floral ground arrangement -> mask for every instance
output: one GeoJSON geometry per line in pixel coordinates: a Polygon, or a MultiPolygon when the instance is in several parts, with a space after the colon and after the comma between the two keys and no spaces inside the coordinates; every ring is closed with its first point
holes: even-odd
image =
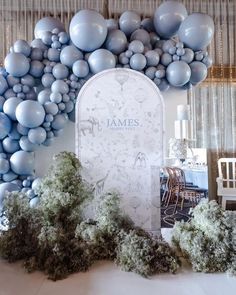
{"type": "Polygon", "coordinates": [[[54,157],[54,162],[47,175],[41,181],[36,190],[40,200],[37,205],[32,206],[27,195],[22,192],[12,192],[7,194],[3,203],[2,216],[5,224],[5,230],[0,230],[0,256],[11,262],[22,260],[27,271],[41,270],[47,274],[50,279],[55,280],[65,278],[71,273],[88,270],[94,261],[101,259],[107,259],[112,260],[125,271],[133,271],[145,277],[158,273],[168,272],[175,273],[180,265],[179,259],[175,253],[165,241],[153,237],[140,228],[136,227],[130,219],[120,211],[118,195],[113,193],[107,194],[96,201],[93,197],[93,189],[81,179],[81,168],[80,163],[72,153],[63,152],[54,157]],[[94,219],[86,219],[85,214],[88,204],[96,209],[94,219]]]}

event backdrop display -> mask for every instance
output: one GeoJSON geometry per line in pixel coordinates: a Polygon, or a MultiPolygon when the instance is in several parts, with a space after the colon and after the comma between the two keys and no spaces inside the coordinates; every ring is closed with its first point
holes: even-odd
{"type": "Polygon", "coordinates": [[[0,172],[2,184],[0,184],[0,203],[6,191],[21,190],[26,193],[30,199],[35,198],[34,187],[38,180],[34,183],[34,151],[42,145],[48,146],[52,144],[55,137],[59,136],[67,121],[74,120],[74,108],[77,96],[82,86],[93,75],[110,68],[130,68],[144,74],[154,82],[161,91],[167,90],[170,86],[185,89],[204,80],[207,75],[207,69],[213,63],[206,49],[214,35],[214,24],[210,16],[200,13],[188,14],[183,4],[175,1],[165,1],[157,8],[153,17],[141,20],[140,15],[133,11],[124,11],[118,20],[112,19],[105,20],[102,15],[93,10],[81,10],[75,14],[71,21],[68,32],[59,20],[51,17],[46,17],[38,21],[34,28],[35,39],[30,42],[23,40],[17,40],[10,49],[4,61],[4,66],[0,70],[0,172]]]}

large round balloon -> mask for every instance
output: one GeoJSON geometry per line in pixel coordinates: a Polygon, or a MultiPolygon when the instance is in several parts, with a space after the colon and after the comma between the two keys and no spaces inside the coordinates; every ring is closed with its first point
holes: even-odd
{"type": "Polygon", "coordinates": [[[160,36],[165,38],[166,39],[170,38],[176,34],[182,21],[186,18],[188,14],[186,9],[184,5],[179,2],[175,1],[164,1],[156,10],[154,16],[154,24],[156,31],[160,36]]]}
{"type": "Polygon", "coordinates": [[[70,36],[73,43],[78,48],[88,52],[92,51],[99,48],[105,40],[107,35],[107,29],[106,22],[102,15],[97,12],[93,10],[81,10],[75,14],[70,23],[69,30],[70,36]]]}
{"type": "Polygon", "coordinates": [[[179,37],[179,38],[185,45],[185,46],[189,47],[194,50],[199,50],[203,49],[209,45],[214,34],[214,23],[212,19],[209,15],[201,13],[194,13],[190,15],[181,23],[178,33],[179,37]]]}
{"type": "Polygon", "coordinates": [[[12,75],[16,77],[21,77],[28,73],[29,69],[30,69],[30,65],[29,61],[26,56],[21,53],[16,53],[12,52],[14,53],[9,53],[6,57],[4,61],[4,64],[7,72],[12,75]]]}
{"type": "Polygon", "coordinates": [[[43,33],[43,32],[48,31],[54,31],[52,30],[57,29],[60,31],[65,31],[65,27],[64,26],[59,19],[58,19],[51,17],[45,17],[41,19],[36,23],[34,31],[35,38],[41,38],[43,33]]]}
{"type": "Polygon", "coordinates": [[[37,101],[25,100],[18,105],[16,109],[16,117],[19,123],[25,127],[30,128],[34,128],[39,126],[43,123],[45,115],[45,111],[42,105],[38,102],[37,101]]]}
{"type": "Polygon", "coordinates": [[[0,139],[1,139],[5,138],[10,131],[12,127],[12,125],[11,121],[7,115],[2,112],[0,112],[0,139]]]}
{"type": "Polygon", "coordinates": [[[119,54],[125,50],[127,45],[127,39],[125,33],[120,30],[113,30],[109,31],[105,44],[105,47],[110,51],[115,54],[119,54]]]}
{"type": "Polygon", "coordinates": [[[168,81],[172,86],[177,87],[183,86],[185,84],[189,81],[191,74],[191,70],[189,66],[186,62],[182,61],[176,61],[171,63],[170,63],[166,70],[166,77],[168,81]]]}
{"type": "Polygon", "coordinates": [[[120,29],[127,35],[125,36],[130,36],[133,32],[139,28],[140,28],[141,22],[141,20],[140,15],[133,11],[126,11],[122,13],[119,19],[119,23],[120,29]]]}
{"type": "Polygon", "coordinates": [[[207,68],[205,64],[199,61],[195,61],[189,64],[191,71],[191,75],[190,80],[191,84],[196,84],[204,80],[207,76],[207,68]]]}
{"type": "Polygon", "coordinates": [[[77,48],[73,45],[70,45],[63,48],[60,54],[60,59],[61,63],[71,68],[72,67],[74,62],[78,60],[83,59],[83,53],[77,48]]]}
{"type": "Polygon", "coordinates": [[[97,49],[99,50],[95,50],[89,57],[88,61],[90,68],[91,72],[95,74],[106,69],[114,68],[116,63],[116,61],[114,55],[109,51],[105,49],[97,49]]]}
{"type": "Polygon", "coordinates": [[[12,171],[19,175],[32,175],[34,171],[34,153],[32,152],[20,151],[16,151],[10,158],[10,164],[12,171]]]}

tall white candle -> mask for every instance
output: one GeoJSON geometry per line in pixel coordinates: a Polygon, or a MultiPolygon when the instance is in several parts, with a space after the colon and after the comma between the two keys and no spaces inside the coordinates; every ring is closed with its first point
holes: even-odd
{"type": "Polygon", "coordinates": [[[177,120],[190,120],[190,107],[191,106],[187,105],[181,104],[183,105],[178,105],[177,108],[177,120]]]}

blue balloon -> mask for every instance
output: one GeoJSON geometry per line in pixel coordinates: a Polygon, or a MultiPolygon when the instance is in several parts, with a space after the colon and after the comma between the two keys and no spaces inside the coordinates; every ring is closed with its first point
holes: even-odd
{"type": "Polygon", "coordinates": [[[33,48],[37,48],[43,50],[43,51],[48,49],[48,47],[43,43],[41,39],[37,38],[35,39],[31,42],[31,47],[33,48]]]}
{"type": "Polygon", "coordinates": [[[31,52],[31,48],[27,41],[23,40],[18,40],[14,43],[13,48],[14,52],[18,53],[22,53],[23,54],[27,57],[29,56],[31,52]]]}
{"type": "Polygon", "coordinates": [[[56,115],[55,115],[54,119],[51,125],[52,127],[53,128],[57,130],[62,129],[64,128],[68,120],[68,117],[66,115],[62,114],[58,114],[56,115]]]}
{"type": "Polygon", "coordinates": [[[16,117],[19,123],[25,127],[30,128],[34,128],[39,126],[43,123],[45,115],[45,111],[41,104],[40,103],[36,101],[27,100],[22,102],[17,106],[16,111],[16,117]]]}
{"type": "Polygon", "coordinates": [[[0,112],[4,111],[3,110],[3,106],[6,100],[5,99],[3,96],[0,96],[0,112]]]}
{"type": "Polygon", "coordinates": [[[178,34],[179,36],[180,41],[184,43],[186,47],[189,47],[195,51],[203,49],[209,45],[214,34],[214,23],[212,19],[209,15],[201,13],[194,13],[190,15],[181,23],[178,34]]]}
{"type": "Polygon", "coordinates": [[[5,196],[7,192],[18,191],[20,190],[20,187],[17,185],[13,183],[7,182],[5,183],[1,183],[0,186],[0,208],[2,208],[2,203],[3,199],[5,196]]]}
{"type": "Polygon", "coordinates": [[[42,77],[41,81],[43,86],[46,88],[50,88],[52,84],[55,80],[54,76],[50,73],[45,73],[42,77]]]}
{"type": "Polygon", "coordinates": [[[181,24],[187,16],[188,14],[186,9],[184,5],[179,2],[175,1],[164,1],[156,10],[154,16],[154,24],[157,34],[166,39],[171,37],[175,35],[178,31],[179,28],[181,24]]]}
{"type": "Polygon", "coordinates": [[[139,40],[134,40],[129,44],[128,49],[134,53],[143,53],[144,51],[144,47],[143,43],[139,40]]]}
{"type": "Polygon", "coordinates": [[[14,122],[12,126],[12,128],[8,135],[11,139],[14,139],[19,140],[21,136],[17,129],[17,122],[14,122]]]}
{"type": "MultiPolygon", "coordinates": [[[[33,208],[37,207],[40,201],[39,197],[35,197],[33,196],[30,201],[30,207],[33,208]]],[[[31,197],[31,193],[29,192],[27,192],[27,194],[30,198],[31,197]]]]}
{"type": "Polygon", "coordinates": [[[34,171],[34,153],[32,152],[20,151],[16,151],[10,158],[10,165],[13,172],[20,175],[32,175],[34,171]]]}
{"type": "Polygon", "coordinates": [[[51,87],[51,91],[53,92],[62,93],[60,94],[65,94],[69,92],[69,88],[67,83],[65,81],[61,80],[57,80],[53,82],[51,87]]]}
{"type": "Polygon", "coordinates": [[[186,62],[182,61],[177,61],[170,63],[166,70],[166,77],[168,81],[172,86],[179,87],[184,85],[189,81],[191,74],[191,70],[189,66],[186,62]]]}
{"type": "Polygon", "coordinates": [[[0,95],[4,94],[4,93],[8,88],[8,84],[4,76],[0,75],[0,95]]]}
{"type": "Polygon", "coordinates": [[[49,47],[48,52],[47,56],[48,54],[48,59],[53,62],[59,62],[60,60],[60,51],[55,48],[50,48],[49,47]]]}
{"type": "Polygon", "coordinates": [[[191,84],[195,84],[199,83],[204,80],[207,76],[207,68],[205,64],[199,61],[195,61],[189,64],[191,71],[190,82],[191,84]]]}
{"type": "Polygon", "coordinates": [[[38,177],[34,179],[31,186],[34,191],[37,192],[37,190],[39,187],[42,181],[42,179],[38,177]]]}
{"type": "Polygon", "coordinates": [[[109,31],[106,39],[105,46],[108,50],[115,54],[119,54],[125,50],[127,45],[127,38],[123,31],[116,29],[118,30],[113,30],[109,31]]]}
{"type": "Polygon", "coordinates": [[[8,172],[10,168],[9,161],[7,159],[1,158],[0,159],[0,174],[4,174],[8,172]]]}
{"type": "Polygon", "coordinates": [[[136,29],[140,28],[141,22],[141,17],[135,12],[129,10],[122,13],[119,19],[119,26],[122,31],[127,35],[125,36],[130,36],[136,29]]]}
{"type": "Polygon", "coordinates": [[[41,127],[36,127],[38,128],[31,129],[29,130],[28,137],[29,141],[34,144],[42,144],[46,139],[46,133],[45,129],[41,127]]]}
{"type": "MultiPolygon", "coordinates": [[[[13,172],[14,171],[8,170],[10,171],[2,175],[2,178],[4,182],[12,182],[16,180],[18,176],[18,175],[13,172]]],[[[16,184],[18,185],[17,182],[16,184]]]]}
{"type": "Polygon", "coordinates": [[[153,22],[153,18],[144,18],[141,22],[141,28],[142,28],[149,32],[150,33],[155,31],[154,23],[153,22]]]}
{"type": "Polygon", "coordinates": [[[36,78],[40,78],[43,75],[44,71],[44,64],[41,62],[37,60],[32,60],[34,61],[31,61],[30,65],[30,69],[29,71],[30,75],[31,75],[36,78]]]}
{"type": "Polygon", "coordinates": [[[59,32],[65,31],[64,25],[62,24],[60,20],[52,17],[44,17],[37,22],[35,26],[34,31],[35,38],[41,38],[43,32],[48,31],[52,32],[55,29],[59,29],[59,32]]]}
{"type": "Polygon", "coordinates": [[[48,114],[56,115],[57,114],[59,110],[57,104],[53,102],[49,101],[45,103],[44,106],[45,112],[48,114]]]}
{"type": "Polygon", "coordinates": [[[29,128],[22,126],[19,122],[17,125],[17,130],[19,133],[19,134],[23,135],[27,135],[29,130],[29,128]]]}
{"type": "Polygon", "coordinates": [[[95,74],[101,71],[108,69],[115,68],[116,62],[114,55],[109,51],[105,49],[97,49],[90,55],[88,61],[90,68],[91,72],[95,74]]]}
{"type": "Polygon", "coordinates": [[[20,53],[9,53],[6,57],[4,61],[4,64],[7,72],[12,75],[17,77],[21,77],[28,73],[29,69],[30,69],[30,65],[29,61],[26,56],[20,53]]]}
{"type": "Polygon", "coordinates": [[[0,139],[2,139],[6,137],[11,130],[12,126],[11,119],[10,121],[9,117],[2,112],[0,112],[0,139]]]}
{"type": "Polygon", "coordinates": [[[60,54],[60,59],[61,63],[71,68],[76,61],[82,59],[83,59],[83,53],[77,48],[73,45],[70,45],[63,48],[60,54]]]}
{"type": "Polygon", "coordinates": [[[72,70],[74,74],[75,75],[80,78],[82,78],[86,77],[89,73],[89,66],[87,62],[88,61],[83,60],[80,60],[76,61],[73,65],[72,70]]]}
{"type": "Polygon", "coordinates": [[[118,21],[115,19],[106,19],[106,21],[105,19],[108,31],[113,30],[117,30],[118,28],[118,21]]]}
{"type": "Polygon", "coordinates": [[[147,66],[157,66],[159,62],[160,58],[159,54],[154,50],[150,50],[146,52],[145,55],[145,56],[147,60],[147,66]]]}
{"type": "Polygon", "coordinates": [[[20,139],[19,144],[21,148],[23,151],[32,152],[36,150],[38,146],[39,145],[33,144],[33,143],[29,141],[28,136],[22,136],[20,139]]]}
{"type": "Polygon", "coordinates": [[[89,52],[93,51],[100,47],[104,42],[106,38],[107,34],[107,27],[106,22],[102,15],[97,12],[93,10],[81,10],[74,15],[70,23],[69,30],[70,36],[72,41],[75,46],[82,50],[89,52]]]}
{"type": "Polygon", "coordinates": [[[137,53],[133,55],[130,59],[130,67],[135,70],[140,71],[144,69],[146,65],[147,62],[145,56],[143,54],[137,53]]]}
{"type": "Polygon", "coordinates": [[[19,150],[20,149],[19,142],[18,140],[12,139],[10,137],[6,137],[5,140],[4,138],[2,144],[4,149],[6,153],[13,153],[19,150]]]}
{"type": "Polygon", "coordinates": [[[4,104],[3,106],[3,110],[5,114],[7,114],[9,118],[15,121],[16,121],[16,114],[15,114],[17,106],[22,102],[22,101],[23,100],[17,97],[12,97],[8,99],[7,99],[4,104]]]}
{"type": "Polygon", "coordinates": [[[67,78],[69,74],[69,70],[68,70],[67,66],[66,66],[62,64],[59,63],[57,64],[53,67],[52,73],[53,75],[56,79],[63,79],[67,78]]]}
{"type": "Polygon", "coordinates": [[[35,80],[31,75],[27,74],[28,75],[23,76],[20,81],[22,81],[20,82],[24,85],[26,85],[30,87],[34,87],[35,85],[35,80]]]}
{"type": "Polygon", "coordinates": [[[42,61],[43,59],[43,50],[39,48],[32,48],[32,50],[30,56],[31,60],[35,60],[42,61]]]}
{"type": "Polygon", "coordinates": [[[130,41],[137,40],[141,41],[144,45],[146,45],[150,44],[150,36],[148,32],[146,30],[142,29],[138,29],[136,30],[131,34],[130,41]]]}
{"type": "Polygon", "coordinates": [[[50,100],[50,98],[51,90],[48,88],[45,89],[39,92],[38,97],[38,99],[37,97],[39,103],[42,105],[43,105],[50,100]]]}

